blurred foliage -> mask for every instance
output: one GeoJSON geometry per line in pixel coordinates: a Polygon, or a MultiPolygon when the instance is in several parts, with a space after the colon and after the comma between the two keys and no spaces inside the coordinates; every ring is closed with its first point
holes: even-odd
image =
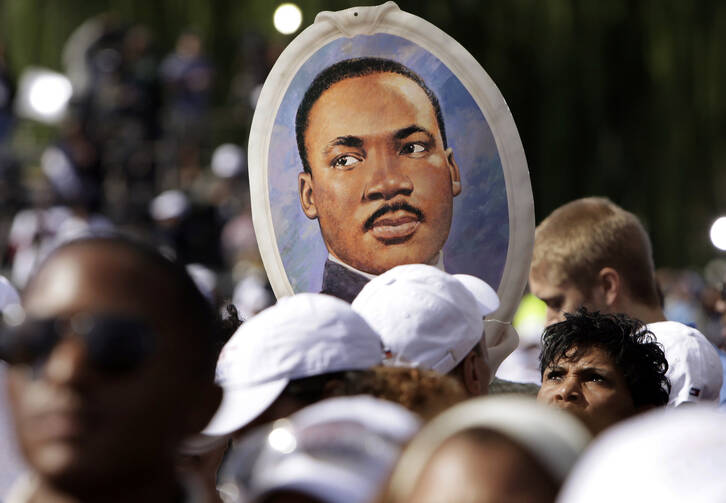
{"type": "MultiPolygon", "coordinates": [[[[716,1],[636,0],[506,0],[399,0],[399,7],[431,21],[457,39],[477,58],[501,89],[515,117],[529,162],[538,221],[560,204],[585,195],[606,195],[641,216],[651,231],[658,266],[702,265],[716,253],[708,241],[708,226],[717,215],[726,213],[726,65],[721,64],[726,52],[726,3],[716,1]]],[[[7,44],[10,63],[15,75],[28,63],[60,68],[60,53],[65,39],[85,18],[103,11],[117,12],[120,18],[152,27],[160,54],[170,51],[180,30],[191,27],[201,33],[217,69],[216,105],[223,108],[227,84],[239,64],[251,64],[240,49],[253,35],[265,39],[270,47],[265,73],[278,51],[292,38],[275,34],[271,21],[276,3],[259,0],[0,0],[0,40],[7,44]]],[[[300,0],[306,26],[319,10],[336,10],[364,3],[336,0],[300,0]]]]}

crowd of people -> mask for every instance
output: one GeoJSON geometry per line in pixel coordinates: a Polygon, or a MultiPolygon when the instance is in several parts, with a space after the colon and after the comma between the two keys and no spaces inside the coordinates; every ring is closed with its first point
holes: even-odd
{"type": "Polygon", "coordinates": [[[494,377],[505,356],[488,350],[502,343],[489,339],[483,320],[500,306],[496,292],[479,277],[449,274],[431,265],[399,265],[365,283],[351,303],[327,294],[303,293],[284,298],[244,321],[232,305],[223,311],[200,288],[186,267],[144,241],[119,234],[89,233],[55,246],[33,271],[21,297],[7,279],[2,283],[3,325],[0,347],[10,415],[3,423],[7,446],[17,443],[24,461],[9,447],[3,451],[6,501],[360,502],[529,501],[641,501],[656,493],[661,500],[721,501],[726,487],[715,473],[722,455],[724,414],[718,407],[724,374],[717,349],[697,329],[664,318],[647,234],[635,216],[604,198],[583,198],[560,207],[537,227],[529,288],[547,305],[539,359],[540,383],[526,385],[494,377]]]}
{"type": "MultiPolygon", "coordinates": [[[[537,225],[525,308],[540,314],[531,336],[514,332],[490,330],[485,323],[501,306],[496,290],[476,276],[448,273],[434,265],[404,262],[323,293],[300,293],[274,300],[262,270],[250,219],[243,150],[231,143],[213,151],[208,170],[202,167],[207,138],[202,124],[214,75],[197,34],[182,33],[174,52],[157,65],[150,50],[150,33],[141,26],[122,27],[100,17],[74,36],[68,58],[81,93],[56,145],[47,147],[41,159],[42,181],[26,199],[2,200],[8,242],[2,259],[10,279],[0,278],[0,501],[11,502],[403,503],[488,502],[678,501],[719,502],[726,498],[726,483],[719,473],[725,453],[726,268],[712,267],[706,281],[672,271],[656,271],[649,236],[636,216],[603,197],[584,197],[561,206],[537,225]]],[[[10,124],[0,121],[0,139],[10,124]]],[[[397,80],[412,79],[396,70],[397,80]]]]}

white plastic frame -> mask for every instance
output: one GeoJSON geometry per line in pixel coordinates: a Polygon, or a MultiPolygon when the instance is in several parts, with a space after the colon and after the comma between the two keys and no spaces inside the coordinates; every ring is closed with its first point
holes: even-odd
{"type": "Polygon", "coordinates": [[[498,291],[501,302],[500,309],[489,318],[510,322],[518,305],[527,280],[533,245],[534,225],[533,201],[526,159],[518,131],[506,102],[491,78],[467,50],[447,34],[425,20],[400,10],[393,1],[378,6],[349,8],[341,11],[319,13],[312,24],[287,46],[272,69],[262,89],[252,124],[249,142],[249,173],[253,223],[262,259],[275,295],[279,298],[294,293],[283,265],[275,235],[269,196],[268,173],[268,157],[272,131],[279,107],[292,80],[302,65],[321,48],[337,38],[385,33],[405,38],[423,48],[441,60],[461,82],[476,102],[489,125],[496,142],[505,178],[509,218],[509,238],[507,256],[498,291]]]}

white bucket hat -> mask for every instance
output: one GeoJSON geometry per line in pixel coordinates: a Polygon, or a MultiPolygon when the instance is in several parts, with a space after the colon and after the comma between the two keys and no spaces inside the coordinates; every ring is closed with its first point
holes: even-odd
{"type": "Polygon", "coordinates": [[[263,311],[242,325],[223,348],[217,364],[217,381],[224,391],[222,402],[216,414],[202,433],[206,435],[225,435],[242,428],[266,410],[279,396],[291,380],[340,371],[367,369],[381,363],[382,351],[380,338],[361,316],[354,312],[346,302],[327,295],[305,293],[281,299],[276,305],[263,311]]]}

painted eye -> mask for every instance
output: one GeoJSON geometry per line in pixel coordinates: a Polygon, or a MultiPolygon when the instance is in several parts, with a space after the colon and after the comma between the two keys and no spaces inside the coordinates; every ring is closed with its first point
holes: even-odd
{"type": "Polygon", "coordinates": [[[338,168],[347,168],[361,162],[361,160],[354,156],[350,155],[344,155],[337,158],[333,161],[332,166],[338,168]]]}
{"type": "Polygon", "coordinates": [[[408,143],[403,147],[402,152],[402,153],[407,154],[412,154],[424,152],[426,150],[424,145],[421,143],[408,143]]]}

